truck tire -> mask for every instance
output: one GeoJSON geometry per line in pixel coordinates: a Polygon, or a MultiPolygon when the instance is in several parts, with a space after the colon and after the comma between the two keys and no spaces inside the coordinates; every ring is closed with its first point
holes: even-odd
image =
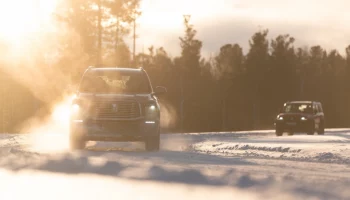
{"type": "Polygon", "coordinates": [[[86,142],[82,137],[76,136],[73,134],[71,134],[69,139],[70,145],[70,149],[73,150],[81,150],[85,148],[86,142]]]}
{"type": "Polygon", "coordinates": [[[160,135],[156,135],[158,136],[153,136],[146,139],[145,142],[145,147],[146,151],[159,151],[160,147],[160,135]]]}

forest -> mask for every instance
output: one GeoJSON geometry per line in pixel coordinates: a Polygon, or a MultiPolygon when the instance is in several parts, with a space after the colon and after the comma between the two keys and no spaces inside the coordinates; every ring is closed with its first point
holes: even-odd
{"type": "Polygon", "coordinates": [[[127,43],[125,39],[133,36],[133,29],[136,19],[142,15],[138,0],[64,0],[54,17],[55,23],[66,30],[57,35],[47,35],[47,39],[40,36],[43,41],[50,44],[42,48],[31,47],[29,57],[15,63],[10,61],[8,41],[0,41],[0,51],[2,55],[0,61],[0,132],[17,132],[21,124],[35,115],[46,115],[48,109],[76,87],[85,69],[89,66],[112,66],[136,68],[143,67],[148,73],[154,86],[165,86],[169,92],[160,98],[162,105],[171,111],[170,117],[175,120],[164,129],[169,132],[197,132],[249,130],[273,128],[273,121],[285,101],[304,100],[320,101],[323,105],[327,128],[350,127],[350,44],[344,44],[344,49],[325,50],[322,46],[299,47],[294,45],[297,39],[287,33],[283,33],[270,40],[268,29],[259,30],[250,37],[248,51],[243,51],[242,44],[232,41],[222,45],[212,57],[204,57],[200,54],[204,43],[197,38],[197,29],[188,16],[183,19],[183,35],[178,36],[178,44],[182,48],[178,56],[170,57],[164,47],[149,46],[146,52],[135,54],[134,46],[127,43]],[[47,61],[49,52],[55,55],[54,60],[47,61]],[[52,37],[56,41],[52,45],[52,37]]]}

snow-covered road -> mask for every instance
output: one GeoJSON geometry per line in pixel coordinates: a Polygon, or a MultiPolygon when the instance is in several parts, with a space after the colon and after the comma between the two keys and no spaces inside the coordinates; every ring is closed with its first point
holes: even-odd
{"type": "Polygon", "coordinates": [[[104,198],[113,199],[119,198],[132,199],[275,199],[350,199],[350,129],[329,129],[324,136],[315,135],[309,136],[304,134],[291,136],[275,137],[273,131],[261,131],[221,133],[166,134],[161,136],[161,152],[143,152],[143,143],[103,143],[89,142],[86,150],[74,152],[69,152],[67,146],[67,136],[63,134],[53,133],[23,135],[5,134],[0,134],[0,199],[100,199],[104,198]]]}

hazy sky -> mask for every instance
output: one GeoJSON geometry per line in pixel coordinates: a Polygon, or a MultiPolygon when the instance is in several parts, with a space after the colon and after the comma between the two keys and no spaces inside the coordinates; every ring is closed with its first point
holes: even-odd
{"type": "Polygon", "coordinates": [[[238,43],[243,47],[245,51],[248,49],[248,41],[252,35],[260,29],[269,29],[269,38],[275,37],[279,34],[289,34],[296,38],[295,46],[314,45],[319,44],[328,49],[337,48],[342,54],[346,46],[350,44],[350,14],[349,10],[350,4],[350,0],[234,0],[141,0],[141,9],[144,11],[138,23],[138,31],[139,37],[137,41],[137,51],[147,50],[150,45],[163,46],[172,56],[176,56],[180,54],[179,37],[183,35],[183,14],[191,14],[191,20],[198,32],[198,38],[203,41],[203,54],[217,53],[222,45],[229,43],[238,43]]]}

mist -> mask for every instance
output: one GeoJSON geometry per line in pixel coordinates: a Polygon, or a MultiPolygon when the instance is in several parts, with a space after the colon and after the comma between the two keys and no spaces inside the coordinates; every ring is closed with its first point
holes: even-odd
{"type": "MultiPolygon", "coordinates": [[[[12,30],[12,26],[22,26],[15,24],[16,20],[11,21],[14,23],[4,23],[8,31],[14,31],[8,33],[4,31],[0,33],[0,52],[2,55],[0,58],[0,71],[12,80],[28,90],[34,98],[38,105],[34,109],[34,113],[27,119],[18,124],[16,129],[20,133],[30,133],[30,146],[33,148],[47,151],[52,150],[56,151],[68,148],[69,116],[70,104],[77,85],[73,78],[74,74],[66,73],[66,68],[72,68],[81,69],[86,67],[88,58],[83,52],[81,43],[78,34],[64,23],[58,20],[52,13],[59,14],[57,5],[53,5],[52,10],[44,9],[45,12],[36,11],[38,16],[32,19],[24,19],[24,27],[29,26],[34,29],[19,29],[12,30]]],[[[13,98],[25,98],[16,91],[18,87],[15,88],[11,85],[7,85],[9,92],[5,95],[18,95],[13,98]]],[[[25,107],[34,107],[31,100],[27,100],[25,107]]],[[[40,1],[38,6],[51,6],[44,2],[40,1]]],[[[33,2],[28,2],[27,10],[29,6],[35,6],[33,2]]],[[[10,84],[4,80],[2,84],[10,84]]],[[[38,8],[33,7],[33,13],[38,8]]],[[[4,8],[11,5],[5,5],[4,8]]]]}
{"type": "Polygon", "coordinates": [[[161,118],[161,128],[165,130],[167,130],[175,127],[178,119],[178,116],[175,108],[169,103],[164,100],[161,100],[160,102],[161,114],[160,112],[161,118]]]}

